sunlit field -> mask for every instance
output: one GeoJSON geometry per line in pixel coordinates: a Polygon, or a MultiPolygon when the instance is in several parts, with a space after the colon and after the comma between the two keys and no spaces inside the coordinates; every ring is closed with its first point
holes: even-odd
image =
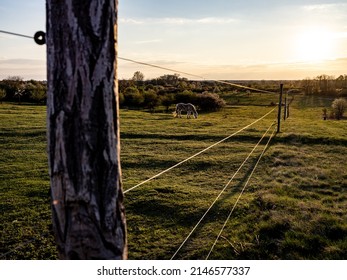
{"type": "MultiPolygon", "coordinates": [[[[272,139],[226,225],[209,258],[214,259],[345,259],[347,255],[347,173],[345,165],[347,150],[347,138],[346,121],[322,120],[321,115],[323,106],[330,106],[331,100],[311,99],[296,95],[288,119],[282,122],[281,132],[272,139]]],[[[128,234],[129,259],[170,259],[200,219],[277,116],[276,110],[267,117],[242,132],[145,184],[125,193],[128,234]]],[[[57,255],[51,229],[49,187],[46,146],[45,107],[0,103],[0,161],[1,259],[56,259],[57,255]]],[[[240,95],[238,104],[229,105],[220,112],[210,113],[200,113],[198,119],[174,118],[171,113],[130,110],[121,110],[121,156],[123,189],[127,190],[147,179],[217,142],[264,115],[275,107],[269,105],[278,98],[262,95],[261,101],[254,101],[255,95],[240,95]]],[[[219,199],[176,255],[175,259],[205,259],[223,224],[226,220],[268,139],[267,135],[219,199]]]]}

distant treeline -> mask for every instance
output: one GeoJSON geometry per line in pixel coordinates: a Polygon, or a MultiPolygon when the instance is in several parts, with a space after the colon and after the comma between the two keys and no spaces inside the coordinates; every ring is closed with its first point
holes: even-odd
{"type": "Polygon", "coordinates": [[[164,106],[167,112],[173,104],[182,102],[185,103],[193,103],[202,111],[216,111],[224,107],[226,103],[220,96],[221,88],[218,88],[215,83],[203,81],[190,81],[177,75],[165,75],[156,79],[148,80],[139,79],[123,80],[119,80],[119,88],[120,106],[130,108],[146,108],[153,111],[158,106],[164,106]]]}
{"type": "Polygon", "coordinates": [[[12,76],[0,81],[0,101],[14,101],[19,103],[24,102],[45,103],[46,101],[47,83],[44,81],[40,81],[32,80],[24,81],[21,77],[17,76],[12,76]]]}
{"type": "MultiPolygon", "coordinates": [[[[247,89],[236,88],[235,86],[219,83],[215,81],[208,81],[190,80],[181,77],[177,74],[171,75],[164,75],[154,79],[144,79],[144,75],[140,71],[134,72],[133,79],[123,80],[119,80],[119,88],[120,106],[128,108],[145,108],[152,110],[159,106],[164,106],[168,111],[170,106],[178,102],[193,103],[202,111],[215,111],[224,107],[226,103],[220,96],[224,93],[231,92],[236,90],[240,92],[247,92],[247,89]]],[[[341,75],[337,78],[326,75],[321,75],[314,78],[307,78],[303,80],[288,80],[284,81],[268,80],[230,81],[230,82],[253,88],[270,91],[278,92],[280,82],[284,83],[284,87],[288,92],[297,93],[302,93],[308,95],[320,95],[338,97],[343,97],[347,96],[347,75],[341,75]]],[[[11,76],[0,81],[0,102],[5,101],[20,102],[31,102],[41,104],[46,103],[46,97],[47,85],[46,81],[38,81],[32,80],[24,81],[20,76],[11,76]]]]}
{"type": "Polygon", "coordinates": [[[340,75],[337,79],[336,77],[323,74],[316,77],[312,79],[308,78],[302,80],[301,85],[303,92],[307,95],[322,95],[340,97],[347,97],[347,75],[340,75]]]}

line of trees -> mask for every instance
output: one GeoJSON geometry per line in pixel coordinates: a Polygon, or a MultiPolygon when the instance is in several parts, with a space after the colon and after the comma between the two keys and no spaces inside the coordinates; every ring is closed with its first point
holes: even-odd
{"type": "Polygon", "coordinates": [[[333,76],[322,74],[313,79],[309,78],[302,80],[302,86],[303,92],[307,95],[316,95],[337,96],[347,96],[347,75],[341,75],[336,78],[333,76]]]}
{"type": "Polygon", "coordinates": [[[185,78],[181,78],[178,74],[170,75],[164,75],[159,78],[145,81],[144,76],[141,72],[138,71],[134,73],[132,80],[119,80],[120,102],[120,106],[124,108],[146,108],[152,111],[159,106],[164,106],[168,112],[170,108],[174,104],[182,102],[185,103],[193,103],[202,111],[217,111],[224,107],[226,103],[216,92],[221,90],[212,82],[190,81],[185,78]]]}
{"type": "MultiPolygon", "coordinates": [[[[221,109],[225,106],[225,101],[219,95],[224,92],[235,91],[235,87],[211,81],[198,81],[191,80],[181,77],[177,74],[172,75],[167,74],[154,79],[145,79],[144,73],[136,71],[131,79],[119,81],[120,105],[126,108],[146,108],[152,111],[159,106],[164,106],[169,111],[169,107],[178,102],[190,102],[196,104],[200,110],[207,111],[213,111],[221,109]]],[[[47,85],[46,81],[40,81],[32,80],[24,81],[22,77],[18,76],[10,76],[0,82],[0,102],[5,101],[20,102],[32,102],[40,104],[46,104],[46,99],[47,85]]],[[[337,78],[323,74],[313,78],[308,78],[301,80],[286,81],[286,89],[296,93],[303,93],[307,95],[313,95],[338,97],[347,97],[347,75],[341,75],[337,78]]],[[[245,86],[276,92],[278,88],[279,81],[263,80],[253,80],[248,81],[231,81],[245,86]]]]}
{"type": "MultiPolygon", "coordinates": [[[[156,79],[148,80],[144,81],[144,76],[141,72],[137,71],[131,80],[119,80],[119,90],[120,106],[124,108],[145,108],[153,111],[159,106],[164,106],[167,112],[173,104],[180,102],[191,103],[196,104],[200,110],[207,111],[215,111],[224,107],[226,103],[216,92],[220,92],[222,89],[211,82],[191,81],[178,75],[164,75],[156,79]]],[[[22,77],[18,76],[10,76],[0,82],[0,102],[4,101],[8,101],[20,103],[25,102],[31,102],[45,105],[47,97],[47,85],[46,81],[38,81],[32,80],[24,81],[22,77]]]]}
{"type": "Polygon", "coordinates": [[[45,104],[47,96],[47,83],[44,81],[40,81],[32,80],[24,81],[22,77],[18,76],[10,76],[6,79],[0,81],[0,101],[14,101],[19,103],[24,102],[31,102],[45,104]]]}
{"type": "Polygon", "coordinates": [[[126,108],[146,108],[153,112],[156,107],[161,105],[165,107],[167,112],[172,105],[182,102],[183,103],[192,103],[196,105],[201,111],[217,111],[223,108],[227,103],[217,94],[208,92],[196,93],[190,90],[185,90],[182,92],[173,93],[171,92],[166,92],[162,89],[155,88],[149,87],[142,87],[130,86],[120,93],[120,103],[121,107],[126,108]]]}

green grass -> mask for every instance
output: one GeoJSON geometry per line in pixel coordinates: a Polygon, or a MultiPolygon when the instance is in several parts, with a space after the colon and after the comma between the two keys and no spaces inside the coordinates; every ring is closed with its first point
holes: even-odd
{"type": "Polygon", "coordinates": [[[1,104],[0,109],[0,203],[1,220],[0,225],[0,239],[1,249],[0,254],[9,253],[2,258],[17,259],[51,259],[56,257],[53,239],[50,234],[50,207],[48,194],[49,190],[49,179],[47,169],[45,114],[45,108],[41,106],[20,106],[12,104],[1,104]]]}
{"type": "Polygon", "coordinates": [[[236,91],[232,91],[230,92],[222,93],[221,96],[229,105],[246,106],[267,106],[271,104],[275,104],[278,103],[278,96],[277,94],[258,92],[250,92],[236,91]]]}
{"type": "MultiPolygon", "coordinates": [[[[347,150],[347,138],[346,121],[321,120],[322,106],[328,106],[329,101],[296,96],[288,119],[282,123],[281,132],[273,138],[211,255],[210,259],[345,259],[347,255],[347,172],[345,166],[347,150]]],[[[231,177],[276,116],[275,111],[272,115],[237,135],[174,169],[126,194],[125,201],[130,259],[170,259],[174,253],[231,177]]],[[[57,257],[51,230],[49,192],[49,179],[47,173],[45,107],[24,105],[2,104],[0,108],[0,174],[1,248],[0,255],[9,252],[2,259],[53,259],[57,257]]],[[[169,114],[127,110],[121,110],[121,153],[123,188],[127,190],[133,186],[222,139],[268,112],[272,107],[261,106],[275,102],[274,97],[264,94],[257,96],[240,96],[238,102],[217,113],[200,114],[198,119],[178,119],[169,114]]],[[[267,140],[265,139],[244,167],[177,255],[177,259],[205,259],[222,225],[227,217],[267,140]]]]}
{"type": "Polygon", "coordinates": [[[346,121],[321,121],[321,108],[309,108],[303,109],[301,105],[304,101],[300,99],[300,110],[293,109],[291,116],[282,126],[282,132],[276,136],[260,164],[252,180],[253,184],[249,187],[243,206],[238,208],[241,214],[235,213],[235,218],[228,223],[224,236],[216,249],[215,258],[258,259],[346,259],[347,233],[346,213],[347,199],[347,173],[345,164],[347,151],[347,140],[346,121]]]}

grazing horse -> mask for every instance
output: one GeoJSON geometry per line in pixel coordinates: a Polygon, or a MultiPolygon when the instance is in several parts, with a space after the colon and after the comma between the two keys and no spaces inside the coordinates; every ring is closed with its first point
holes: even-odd
{"type": "Polygon", "coordinates": [[[190,118],[191,114],[193,114],[195,119],[196,117],[197,119],[198,115],[197,111],[194,105],[190,103],[184,104],[186,103],[178,103],[175,110],[174,114],[175,118],[176,116],[181,118],[181,112],[183,111],[187,112],[187,118],[190,118]]]}

